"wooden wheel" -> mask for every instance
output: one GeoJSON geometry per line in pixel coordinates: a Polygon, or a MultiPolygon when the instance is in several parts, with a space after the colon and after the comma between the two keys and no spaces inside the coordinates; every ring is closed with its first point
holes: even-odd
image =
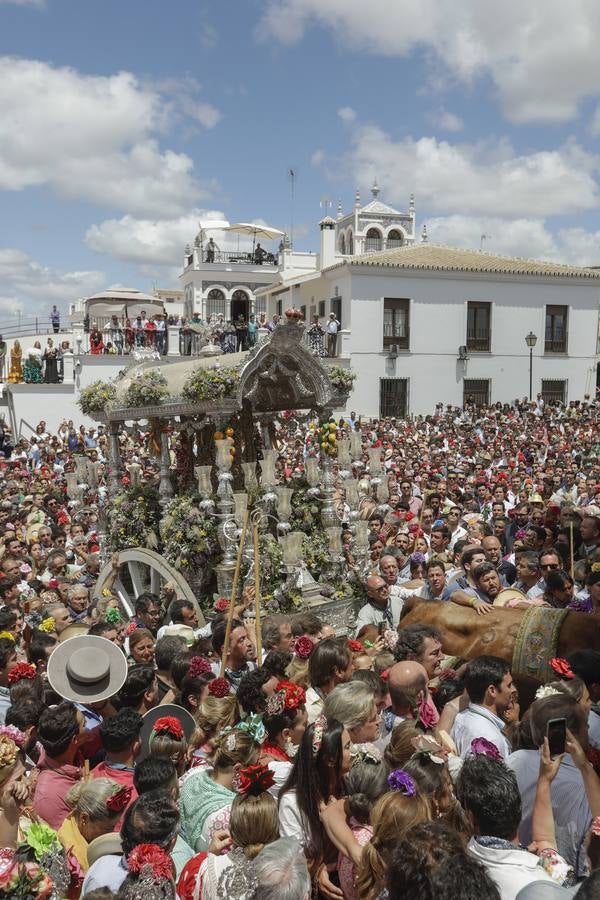
{"type": "MultiPolygon", "coordinates": [[[[183,576],[157,553],[149,549],[135,548],[119,552],[120,571],[113,587],[114,593],[118,596],[124,611],[131,619],[134,615],[134,601],[141,593],[148,592],[160,594],[162,585],[169,580],[175,584],[177,596],[189,601],[196,609],[199,626],[205,624],[203,613],[190,586],[183,576]]],[[[100,572],[95,591],[95,596],[101,596],[104,587],[112,572],[112,566],[110,562],[100,572]]]]}

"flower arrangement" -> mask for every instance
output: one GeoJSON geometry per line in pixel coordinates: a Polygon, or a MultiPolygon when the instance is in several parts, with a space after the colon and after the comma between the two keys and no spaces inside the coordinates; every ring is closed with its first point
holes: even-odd
{"type": "Polygon", "coordinates": [[[387,781],[388,785],[392,791],[396,791],[407,797],[415,797],[417,793],[416,783],[408,773],[401,769],[396,769],[388,776],[387,781]]]}
{"type": "Polygon", "coordinates": [[[152,729],[153,734],[156,735],[164,734],[179,741],[182,740],[184,736],[184,732],[180,722],[177,718],[170,716],[166,716],[156,720],[152,729]]]}
{"type": "Polygon", "coordinates": [[[274,776],[271,770],[266,765],[258,763],[241,769],[239,776],[238,794],[245,795],[258,796],[272,787],[275,782],[274,776]]]}
{"type": "Polygon", "coordinates": [[[204,514],[189,496],[180,495],[167,502],[159,533],[163,543],[163,557],[189,580],[198,572],[212,567],[220,551],[217,536],[217,528],[215,519],[204,514]]]}
{"type": "Polygon", "coordinates": [[[197,402],[209,400],[216,400],[232,396],[235,392],[239,383],[240,373],[238,369],[233,367],[208,369],[199,367],[191,373],[184,384],[182,391],[182,396],[191,402],[197,402]]]}
{"type": "Polygon", "coordinates": [[[140,547],[152,549],[158,549],[158,525],[160,514],[159,497],[157,491],[151,488],[130,488],[122,491],[113,498],[111,512],[108,518],[111,550],[116,551],[140,547]]]}
{"type": "Polygon", "coordinates": [[[97,380],[81,390],[79,395],[78,404],[82,412],[87,415],[91,415],[103,412],[107,406],[115,400],[116,394],[116,388],[114,384],[101,380],[97,380]]]}
{"type": "Polygon", "coordinates": [[[332,366],[328,371],[329,378],[331,383],[338,392],[345,393],[349,393],[352,389],[357,376],[356,373],[351,370],[338,366],[332,366]]]}
{"type": "Polygon", "coordinates": [[[36,678],[37,672],[35,665],[25,662],[21,662],[14,666],[9,672],[7,678],[10,685],[14,684],[23,679],[32,680],[36,678]]]}
{"type": "Polygon", "coordinates": [[[227,679],[218,677],[211,680],[208,685],[208,692],[212,697],[221,698],[231,694],[230,685],[227,679]]]}
{"type": "Polygon", "coordinates": [[[498,762],[502,762],[502,757],[497,747],[490,741],[482,737],[472,739],[470,747],[471,753],[474,755],[485,755],[498,762]]]}
{"type": "Polygon", "coordinates": [[[121,398],[123,406],[128,407],[139,407],[156,405],[162,402],[168,395],[167,379],[160,372],[153,370],[149,370],[139,374],[130,384],[121,398]]]}

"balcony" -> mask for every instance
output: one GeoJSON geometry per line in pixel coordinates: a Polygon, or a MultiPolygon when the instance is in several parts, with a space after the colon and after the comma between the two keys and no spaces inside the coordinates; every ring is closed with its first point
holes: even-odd
{"type": "Polygon", "coordinates": [[[240,266],[261,266],[270,270],[276,269],[278,265],[278,254],[265,251],[263,256],[255,251],[225,251],[217,250],[211,251],[205,247],[202,250],[198,248],[186,257],[188,266],[200,268],[209,265],[221,268],[233,265],[240,266]]]}
{"type": "Polygon", "coordinates": [[[551,339],[546,338],[544,345],[544,353],[549,354],[567,354],[567,338],[566,337],[551,339]]]}
{"type": "Polygon", "coordinates": [[[474,333],[467,333],[467,348],[469,351],[480,352],[489,352],[491,343],[490,338],[490,333],[486,331],[482,331],[474,333]]]}

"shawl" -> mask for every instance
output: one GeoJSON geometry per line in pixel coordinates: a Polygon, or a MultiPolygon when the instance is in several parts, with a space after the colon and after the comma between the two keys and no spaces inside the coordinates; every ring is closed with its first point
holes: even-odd
{"type": "Polygon", "coordinates": [[[220,785],[211,778],[209,770],[197,769],[197,775],[194,771],[181,787],[180,804],[183,830],[190,845],[195,848],[200,840],[203,828],[208,817],[222,808],[231,805],[236,793],[220,785]]]}

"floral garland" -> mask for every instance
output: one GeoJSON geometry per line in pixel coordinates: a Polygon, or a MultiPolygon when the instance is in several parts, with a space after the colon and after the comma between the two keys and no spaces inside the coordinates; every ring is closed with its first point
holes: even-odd
{"type": "Polygon", "coordinates": [[[153,370],[148,370],[138,375],[129,385],[125,391],[121,399],[123,407],[139,407],[156,405],[163,401],[169,394],[167,383],[167,379],[160,372],[153,370]]]}
{"type": "Polygon", "coordinates": [[[160,514],[159,497],[156,490],[149,488],[131,488],[122,491],[113,498],[109,523],[110,544],[113,551],[120,551],[132,548],[141,548],[158,549],[158,525],[160,514]]]}
{"type": "Polygon", "coordinates": [[[197,572],[212,568],[220,551],[217,535],[217,528],[215,519],[204,514],[189,496],[179,495],[166,504],[164,516],[160,524],[160,535],[163,545],[163,556],[175,569],[180,571],[189,581],[197,572]]]}
{"type": "Polygon", "coordinates": [[[239,383],[240,373],[237,368],[213,368],[209,369],[200,367],[193,371],[184,384],[181,395],[187,400],[194,402],[222,399],[233,395],[239,383]]]}
{"type": "Polygon", "coordinates": [[[116,388],[114,384],[101,380],[97,380],[81,390],[79,397],[77,402],[82,412],[87,415],[103,412],[108,405],[115,401],[116,393],[116,388]]]}
{"type": "Polygon", "coordinates": [[[352,389],[357,376],[357,374],[351,370],[338,366],[333,366],[327,370],[330,381],[337,391],[344,393],[349,393],[352,389]]]}

